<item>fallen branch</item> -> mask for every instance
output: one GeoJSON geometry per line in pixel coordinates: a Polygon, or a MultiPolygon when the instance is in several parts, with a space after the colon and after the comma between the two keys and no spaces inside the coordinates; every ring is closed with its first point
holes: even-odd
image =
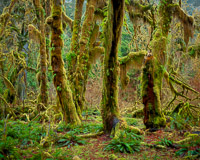
{"type": "Polygon", "coordinates": [[[104,134],[104,131],[100,131],[102,132],[88,134],[84,135],[77,135],[77,137],[82,138],[95,138],[104,134]]]}

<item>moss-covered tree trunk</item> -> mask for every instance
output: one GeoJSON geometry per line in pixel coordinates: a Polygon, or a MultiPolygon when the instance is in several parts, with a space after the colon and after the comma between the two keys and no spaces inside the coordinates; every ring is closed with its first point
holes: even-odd
{"type": "Polygon", "coordinates": [[[167,40],[168,34],[170,27],[172,12],[170,5],[172,4],[172,0],[160,0],[161,4],[160,2],[159,11],[160,19],[158,23],[158,27],[153,37],[151,44],[152,49],[152,53],[147,55],[145,59],[142,76],[142,95],[144,107],[144,123],[147,129],[148,128],[156,128],[165,127],[166,123],[166,120],[164,115],[161,110],[162,105],[161,102],[161,97],[162,83],[165,69],[166,57],[166,50],[167,40]]]}
{"type": "Polygon", "coordinates": [[[74,16],[73,29],[71,43],[71,49],[70,54],[69,52],[71,59],[70,57],[70,62],[67,63],[69,63],[68,68],[68,76],[71,83],[72,83],[74,77],[74,73],[76,69],[77,56],[79,49],[79,43],[81,27],[81,21],[83,6],[84,0],[76,0],[75,17],[74,16]]]}
{"type": "Polygon", "coordinates": [[[103,82],[102,105],[102,115],[104,131],[107,133],[111,133],[113,127],[114,127],[116,120],[120,116],[118,102],[118,75],[119,71],[118,58],[117,60],[118,54],[118,45],[120,40],[124,14],[124,4],[125,6],[124,0],[120,1],[109,0],[108,11],[108,19],[105,28],[104,33],[105,31],[105,40],[104,44],[105,48],[104,67],[103,74],[103,82]]]}
{"type": "Polygon", "coordinates": [[[40,60],[39,65],[38,65],[40,70],[37,77],[38,77],[38,79],[40,87],[40,92],[38,96],[38,103],[41,103],[47,106],[48,99],[47,86],[47,62],[46,45],[45,28],[45,22],[44,9],[42,5],[43,4],[43,0],[41,3],[39,0],[33,0],[34,5],[36,10],[36,14],[39,21],[39,25],[40,35],[39,40],[40,38],[40,60]]]}
{"type": "Polygon", "coordinates": [[[51,41],[51,45],[52,49],[51,54],[51,63],[53,71],[54,81],[54,85],[56,89],[60,104],[64,115],[64,119],[66,123],[79,124],[80,124],[80,120],[77,114],[75,106],[73,101],[71,89],[70,90],[68,79],[67,81],[66,72],[64,67],[64,63],[61,54],[63,46],[62,33],[63,35],[62,26],[62,1],[60,0],[53,0],[52,13],[51,17],[48,18],[47,21],[48,24],[51,25],[52,30],[51,41]]]}
{"type": "Polygon", "coordinates": [[[89,0],[87,1],[86,12],[85,17],[86,17],[83,23],[79,45],[80,50],[78,51],[80,52],[77,56],[76,73],[75,71],[76,74],[74,78],[74,89],[75,93],[74,96],[76,108],[80,117],[81,117],[81,113],[83,109],[84,103],[84,88],[87,81],[87,76],[89,68],[89,51],[90,37],[92,33],[94,24],[94,14],[95,8],[97,1],[95,0],[89,0]]]}

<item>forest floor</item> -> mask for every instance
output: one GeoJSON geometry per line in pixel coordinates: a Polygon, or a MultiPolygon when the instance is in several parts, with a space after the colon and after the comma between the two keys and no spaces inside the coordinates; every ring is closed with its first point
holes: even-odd
{"type": "Polygon", "coordinates": [[[156,149],[156,147],[149,147],[141,145],[136,148],[139,148],[131,153],[116,152],[112,149],[108,151],[105,147],[113,140],[109,136],[104,134],[93,138],[89,138],[81,139],[79,136],[81,135],[100,132],[102,129],[102,120],[99,111],[94,110],[87,113],[88,117],[84,120],[80,126],[75,127],[61,123],[59,124],[46,121],[41,122],[41,116],[39,117],[40,121],[31,121],[27,122],[20,120],[15,121],[9,120],[5,124],[5,120],[0,120],[0,134],[1,138],[0,147],[0,159],[6,159],[39,160],[66,160],[79,159],[84,160],[110,160],[114,159],[121,160],[131,160],[135,159],[148,160],[155,160],[160,159],[167,160],[182,159],[187,158],[191,159],[190,155],[198,155],[194,157],[200,156],[200,140],[194,142],[190,145],[178,147],[171,145],[173,142],[185,139],[184,131],[175,129],[172,125],[167,129],[159,130],[155,132],[151,132],[145,131],[142,118],[137,118],[125,117],[128,124],[143,130],[145,134],[141,136],[141,141],[150,144],[161,144],[166,147],[162,149],[156,149]]]}

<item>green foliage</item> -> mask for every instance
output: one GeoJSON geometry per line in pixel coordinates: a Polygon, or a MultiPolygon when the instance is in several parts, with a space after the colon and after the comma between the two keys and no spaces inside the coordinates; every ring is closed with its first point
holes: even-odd
{"type": "MultiPolygon", "coordinates": [[[[11,121],[7,123],[7,133],[6,131],[7,137],[9,137],[15,139],[17,139],[20,146],[20,147],[25,148],[29,146],[34,146],[38,144],[40,142],[41,138],[46,136],[46,129],[42,127],[42,125],[36,122],[22,123],[24,122],[17,121],[13,122],[11,121]]],[[[3,129],[3,124],[0,123],[0,125],[3,129]]],[[[0,133],[1,138],[3,135],[3,133],[0,133]]],[[[50,130],[50,134],[53,134],[52,130],[51,132],[50,130]]]]}
{"type": "Polygon", "coordinates": [[[84,116],[88,115],[92,116],[93,115],[100,116],[101,114],[99,110],[95,109],[88,108],[90,109],[83,111],[82,115],[84,116]]]}
{"type": "Polygon", "coordinates": [[[68,133],[64,136],[66,137],[63,137],[57,141],[58,146],[61,147],[67,146],[69,148],[72,146],[77,145],[75,146],[80,145],[86,144],[86,142],[87,141],[83,140],[75,135],[73,134],[75,133],[71,132],[69,133],[68,133]]]}
{"type": "Polygon", "coordinates": [[[177,129],[182,130],[180,129],[185,129],[186,125],[187,124],[188,124],[190,119],[188,118],[190,117],[184,118],[180,115],[176,114],[173,114],[172,118],[174,119],[170,122],[170,127],[173,129],[177,129]]]}
{"type": "Polygon", "coordinates": [[[63,123],[61,123],[57,129],[58,132],[68,131],[69,133],[78,134],[96,133],[103,130],[103,128],[102,124],[96,123],[82,123],[81,125],[75,126],[69,124],[67,125],[63,123]]]}
{"type": "Polygon", "coordinates": [[[37,87],[37,80],[35,74],[30,73],[32,72],[27,72],[27,82],[29,87],[32,88],[36,89],[37,87]]]}
{"type": "Polygon", "coordinates": [[[165,137],[163,138],[159,138],[160,140],[158,143],[158,144],[163,145],[169,147],[171,147],[173,143],[174,142],[170,140],[165,137]]]}
{"type": "Polygon", "coordinates": [[[130,153],[139,152],[140,150],[141,136],[139,136],[133,133],[129,133],[125,131],[121,131],[119,137],[117,138],[112,139],[110,143],[103,149],[106,150],[114,150],[116,152],[126,153],[130,153]]]}
{"type": "Polygon", "coordinates": [[[66,59],[69,66],[70,65],[72,60],[73,59],[77,56],[76,55],[74,52],[70,52],[66,55],[66,59]]]}
{"type": "Polygon", "coordinates": [[[186,156],[186,158],[191,156],[195,156],[195,158],[200,158],[200,147],[199,149],[200,143],[200,137],[196,137],[194,138],[190,141],[185,144],[184,144],[180,146],[182,148],[175,152],[177,153],[174,153],[178,156],[186,156]]]}
{"type": "Polygon", "coordinates": [[[0,81],[0,85],[1,91],[0,89],[0,94],[3,94],[4,92],[4,85],[1,79],[0,81]]]}
{"type": "MultiPolygon", "coordinates": [[[[128,125],[132,125],[137,126],[138,124],[138,120],[133,118],[127,118],[126,121],[128,125]]],[[[132,114],[131,115],[132,117],[132,114]]]]}
{"type": "Polygon", "coordinates": [[[18,152],[18,148],[17,150],[16,145],[18,142],[19,141],[10,137],[7,137],[7,139],[2,141],[0,139],[0,159],[21,159],[19,154],[18,152]]]}
{"type": "Polygon", "coordinates": [[[59,86],[57,86],[57,91],[61,91],[63,89],[59,86]]]}

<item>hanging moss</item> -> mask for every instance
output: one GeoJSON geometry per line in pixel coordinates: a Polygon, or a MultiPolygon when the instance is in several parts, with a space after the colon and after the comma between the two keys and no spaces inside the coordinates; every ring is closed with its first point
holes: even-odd
{"type": "Polygon", "coordinates": [[[197,38],[194,45],[189,46],[188,49],[189,55],[194,58],[196,58],[200,57],[200,34],[198,34],[197,38]]]}
{"type": "Polygon", "coordinates": [[[193,38],[194,30],[194,18],[191,16],[187,15],[184,11],[179,5],[176,5],[171,7],[174,7],[175,10],[174,11],[173,16],[178,18],[182,24],[183,25],[184,35],[184,40],[187,46],[188,44],[190,36],[192,38],[193,38]]]}
{"type": "Polygon", "coordinates": [[[127,75],[128,70],[132,69],[133,68],[137,69],[141,69],[141,68],[143,64],[144,58],[147,53],[147,51],[141,51],[139,52],[130,52],[127,56],[123,57],[118,60],[120,64],[120,78],[123,90],[124,89],[125,89],[129,82],[129,77],[127,75]]]}
{"type": "Polygon", "coordinates": [[[153,9],[152,5],[144,5],[136,1],[131,0],[129,3],[126,3],[126,8],[127,8],[130,19],[134,25],[137,24],[138,20],[142,19],[144,23],[148,23],[149,24],[154,28],[155,28],[155,24],[152,13],[154,9],[153,9]],[[149,12],[150,11],[152,12],[149,12]]]}

